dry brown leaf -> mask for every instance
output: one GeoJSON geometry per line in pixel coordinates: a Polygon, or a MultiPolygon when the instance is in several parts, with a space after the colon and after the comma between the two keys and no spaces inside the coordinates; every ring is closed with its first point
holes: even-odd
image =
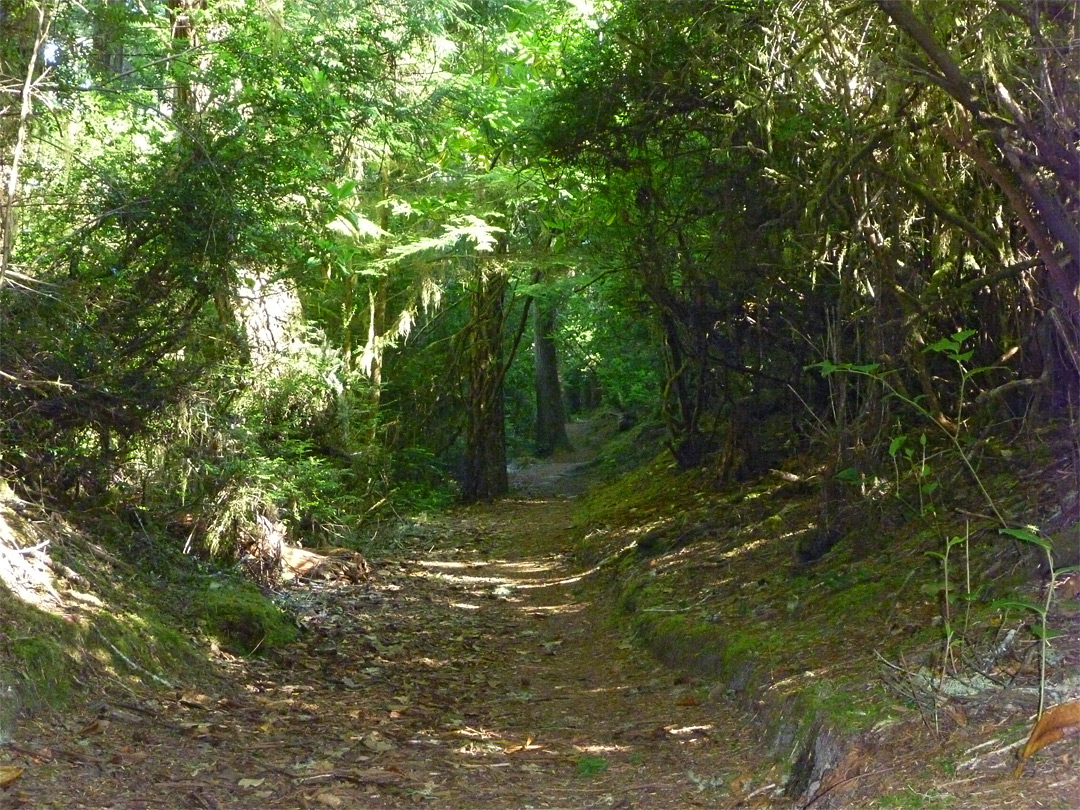
{"type": "Polygon", "coordinates": [[[76,735],[81,737],[103,733],[109,727],[110,723],[107,719],[101,719],[99,718],[92,721],[82,728],[76,735]]]}
{"type": "Polygon", "coordinates": [[[1041,749],[1060,740],[1080,733],[1080,700],[1058,705],[1046,711],[1034,726],[1027,742],[1019,755],[1020,760],[1014,772],[1014,778],[1020,778],[1026,760],[1041,749]]]}
{"type": "Polygon", "coordinates": [[[16,781],[21,776],[25,769],[19,766],[4,765],[0,765],[0,788],[6,789],[16,781]]]}
{"type": "Polygon", "coordinates": [[[946,707],[946,711],[956,724],[961,727],[966,727],[968,724],[968,719],[966,713],[961,706],[948,705],[946,707]]]}
{"type": "Polygon", "coordinates": [[[185,692],[179,697],[178,702],[183,706],[190,708],[211,709],[215,703],[213,699],[203,694],[192,692],[185,692]]]}
{"type": "Polygon", "coordinates": [[[528,735],[524,744],[513,744],[503,748],[504,754],[518,753],[516,752],[535,750],[541,750],[543,746],[533,744],[534,737],[528,735]]]}
{"type": "Polygon", "coordinates": [[[335,808],[343,806],[343,800],[339,797],[331,793],[324,792],[319,794],[315,797],[315,801],[325,806],[335,808]]]}
{"type": "Polygon", "coordinates": [[[746,787],[749,783],[751,779],[751,774],[744,772],[732,779],[729,785],[729,790],[733,795],[738,796],[746,792],[746,787]]]}
{"type": "Polygon", "coordinates": [[[1056,584],[1056,596],[1059,600],[1066,601],[1076,598],[1080,592],[1080,572],[1073,572],[1056,584]]]}

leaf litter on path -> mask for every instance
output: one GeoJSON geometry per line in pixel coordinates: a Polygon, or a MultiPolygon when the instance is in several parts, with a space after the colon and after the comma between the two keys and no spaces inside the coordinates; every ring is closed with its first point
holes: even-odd
{"type": "Polygon", "coordinates": [[[318,581],[294,586],[279,595],[304,631],[296,643],[263,659],[224,659],[220,683],[189,685],[177,692],[133,694],[118,682],[102,682],[96,710],[76,710],[66,725],[48,717],[24,724],[19,746],[22,762],[8,766],[3,808],[97,807],[292,808],[306,806],[385,808],[423,806],[431,808],[715,807],[726,778],[751,770],[737,713],[720,705],[702,706],[689,684],[629,648],[593,603],[604,590],[576,579],[562,547],[570,506],[567,500],[533,498],[459,510],[440,517],[439,544],[425,540],[416,557],[384,564],[369,583],[318,581]],[[60,748],[78,755],[56,756],[60,748]]]}

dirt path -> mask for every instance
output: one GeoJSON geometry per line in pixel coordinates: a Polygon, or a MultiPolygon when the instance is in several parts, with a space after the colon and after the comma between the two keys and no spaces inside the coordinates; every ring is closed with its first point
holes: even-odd
{"type": "MultiPolygon", "coordinates": [[[[122,692],[113,684],[102,684],[102,699],[63,720],[42,721],[23,729],[15,751],[26,770],[14,789],[0,796],[0,807],[8,808],[400,808],[681,808],[726,806],[732,780],[740,779],[739,794],[751,793],[740,719],[701,687],[654,666],[604,621],[604,588],[595,575],[582,574],[564,552],[572,502],[555,497],[512,500],[450,513],[427,525],[404,560],[380,566],[372,583],[303,586],[287,596],[305,631],[297,644],[267,660],[230,661],[218,687],[150,695],[122,692]]],[[[545,480],[551,469],[530,478],[532,492],[564,488],[568,468],[545,480]]]]}

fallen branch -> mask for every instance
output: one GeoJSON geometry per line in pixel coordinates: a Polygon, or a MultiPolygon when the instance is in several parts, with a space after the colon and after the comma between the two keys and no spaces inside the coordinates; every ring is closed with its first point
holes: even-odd
{"type": "Polygon", "coordinates": [[[106,646],[121,660],[129,667],[133,670],[151,679],[155,682],[169,689],[177,688],[161,677],[139,665],[121,651],[106,638],[96,627],[90,628],[106,646]]]}

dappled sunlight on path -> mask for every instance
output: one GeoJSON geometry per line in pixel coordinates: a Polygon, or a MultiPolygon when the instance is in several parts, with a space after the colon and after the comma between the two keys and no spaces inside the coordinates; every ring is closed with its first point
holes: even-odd
{"type": "Polygon", "coordinates": [[[607,623],[603,572],[579,567],[566,548],[572,503],[563,497],[536,498],[458,509],[429,519],[430,532],[399,559],[379,563],[370,583],[312,582],[292,587],[277,596],[303,630],[299,641],[262,659],[223,659],[222,681],[195,689],[140,695],[104,693],[98,705],[76,711],[68,724],[40,720],[24,747],[40,760],[20,783],[18,807],[138,808],[163,807],[278,809],[308,807],[353,808],[655,808],[730,807],[730,785],[753,771],[745,719],[703,685],[658,667],[607,623]]]}

